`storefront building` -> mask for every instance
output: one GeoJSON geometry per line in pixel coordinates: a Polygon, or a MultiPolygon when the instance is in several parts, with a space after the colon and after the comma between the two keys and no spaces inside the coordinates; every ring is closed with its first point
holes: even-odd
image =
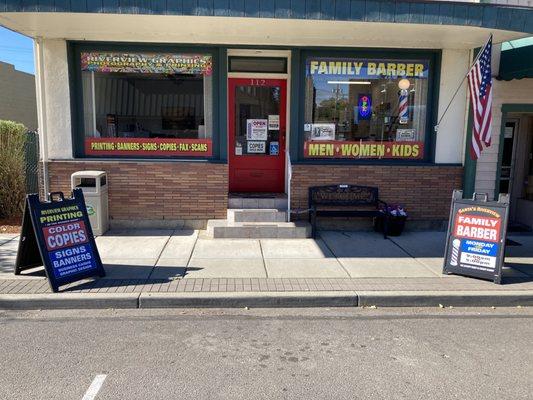
{"type": "Polygon", "coordinates": [[[505,50],[501,52],[497,67],[497,76],[494,82],[494,96],[492,109],[493,117],[493,144],[469,169],[473,181],[475,176],[475,191],[497,197],[501,193],[510,193],[510,205],[509,222],[511,231],[533,231],[533,44],[524,46],[505,50]]]}
{"type": "Polygon", "coordinates": [[[99,2],[0,1],[0,24],[36,38],[36,70],[44,189],[70,191],[70,173],[85,169],[106,171],[109,175],[110,213],[112,226],[134,221],[138,226],[205,226],[207,219],[226,219],[229,196],[263,193],[289,195],[291,210],[306,210],[309,186],[345,183],[378,187],[383,200],[404,205],[414,223],[438,226],[447,218],[452,189],[462,188],[466,177],[473,178],[467,162],[468,108],[466,84],[461,87],[436,130],[435,127],[467,72],[475,51],[493,32],[495,44],[533,34],[533,9],[467,2],[338,0],[334,1],[212,1],[99,2]]]}

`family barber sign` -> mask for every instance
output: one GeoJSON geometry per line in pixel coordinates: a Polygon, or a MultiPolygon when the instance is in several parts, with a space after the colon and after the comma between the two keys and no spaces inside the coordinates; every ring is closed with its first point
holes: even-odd
{"type": "Polygon", "coordinates": [[[74,189],[71,198],[65,198],[62,192],[50,193],[50,201],[41,202],[37,194],[31,194],[27,196],[15,269],[15,275],[19,274],[24,270],[43,265],[51,287],[54,292],[58,292],[59,286],[93,276],[104,276],[105,274],[89,221],[82,190],[74,189]]]}
{"type": "Polygon", "coordinates": [[[473,199],[462,199],[462,191],[454,191],[453,195],[447,239],[443,272],[452,273],[492,280],[496,283],[501,283],[501,279],[505,248],[506,232],[508,213],[508,195],[500,195],[500,199],[496,202],[487,202],[487,195],[483,195],[483,199],[479,200],[476,194],[473,199]]]}

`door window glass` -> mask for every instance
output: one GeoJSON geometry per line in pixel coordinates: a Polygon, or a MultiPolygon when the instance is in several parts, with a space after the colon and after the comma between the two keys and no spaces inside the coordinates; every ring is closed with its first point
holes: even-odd
{"type": "Polygon", "coordinates": [[[275,156],[279,154],[280,138],[280,87],[276,86],[261,86],[241,85],[235,87],[235,136],[234,151],[236,156],[252,155],[257,156],[275,156]]]}
{"type": "Polygon", "coordinates": [[[517,131],[517,122],[513,121],[507,121],[505,124],[503,143],[503,151],[501,167],[500,174],[500,180],[499,193],[510,193],[511,174],[512,170],[514,141],[517,131]]]}
{"type": "Polygon", "coordinates": [[[287,73],[287,58],[248,57],[240,57],[234,56],[229,58],[229,72],[246,72],[269,73],[287,73]]]}

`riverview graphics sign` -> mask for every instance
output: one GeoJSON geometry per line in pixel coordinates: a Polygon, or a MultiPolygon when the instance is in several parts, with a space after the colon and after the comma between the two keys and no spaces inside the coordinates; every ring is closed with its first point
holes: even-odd
{"type": "Polygon", "coordinates": [[[502,196],[498,202],[488,202],[485,195],[484,200],[470,199],[462,199],[462,191],[454,191],[448,232],[443,273],[454,273],[492,280],[497,283],[501,283],[501,276],[504,259],[505,243],[508,209],[508,196],[502,196]]]}
{"type": "Polygon", "coordinates": [[[193,74],[212,75],[212,58],[210,55],[196,54],[152,53],[129,53],[107,52],[81,52],[81,70],[84,71],[110,73],[150,73],[173,74],[193,74]]]}
{"type": "Polygon", "coordinates": [[[43,265],[52,290],[57,293],[60,286],[86,278],[96,276],[104,276],[105,274],[89,221],[82,190],[74,189],[71,198],[65,198],[61,192],[52,193],[50,202],[41,202],[37,194],[31,194],[27,196],[23,219],[23,223],[15,267],[15,275],[19,274],[25,270],[43,265]]]}

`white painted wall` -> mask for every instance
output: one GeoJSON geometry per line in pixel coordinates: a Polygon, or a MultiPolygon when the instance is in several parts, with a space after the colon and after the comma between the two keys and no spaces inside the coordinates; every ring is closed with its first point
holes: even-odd
{"type": "Polygon", "coordinates": [[[499,146],[501,138],[501,130],[502,114],[501,110],[502,104],[533,104],[533,79],[520,79],[522,80],[502,81],[493,80],[493,105],[492,112],[493,116],[492,131],[492,145],[484,149],[480,157],[477,161],[475,188],[476,192],[484,193],[488,193],[491,198],[494,193],[498,162],[498,158],[499,146]]]}
{"type": "Polygon", "coordinates": [[[36,59],[36,76],[43,86],[45,99],[39,102],[39,112],[46,123],[41,125],[44,134],[48,137],[44,141],[41,134],[42,151],[46,153],[49,159],[69,159],[73,158],[71,130],[71,113],[67,53],[66,40],[43,39],[41,43],[43,59],[42,65],[36,59]]]}
{"type": "Polygon", "coordinates": [[[458,50],[444,49],[442,52],[442,60],[439,93],[438,119],[440,119],[458,87],[461,85],[460,89],[440,123],[436,139],[435,162],[438,163],[463,163],[465,126],[467,94],[467,84],[463,79],[468,71],[470,59],[470,50],[458,50]]]}

